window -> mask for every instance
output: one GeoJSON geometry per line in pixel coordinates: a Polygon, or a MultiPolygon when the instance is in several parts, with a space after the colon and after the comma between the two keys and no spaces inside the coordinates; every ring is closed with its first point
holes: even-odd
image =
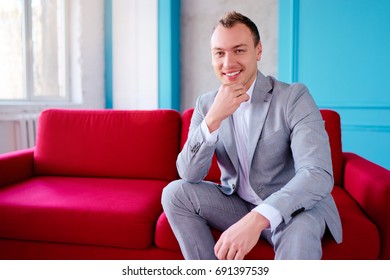
{"type": "Polygon", "coordinates": [[[59,100],[68,100],[69,96],[68,84],[67,25],[67,0],[0,0],[0,92],[0,101],[36,101],[59,100]]]}

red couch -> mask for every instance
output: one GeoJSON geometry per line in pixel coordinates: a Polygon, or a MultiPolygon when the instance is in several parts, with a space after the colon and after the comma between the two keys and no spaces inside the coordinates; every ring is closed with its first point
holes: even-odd
{"type": "MultiPolygon", "coordinates": [[[[160,199],[162,190],[169,182],[178,178],[175,163],[177,155],[187,137],[192,110],[187,110],[181,117],[178,112],[171,110],[136,111],[88,110],[70,110],[48,109],[41,114],[38,127],[36,148],[0,155],[0,259],[182,259],[177,242],[162,210],[160,199]]],[[[329,110],[321,110],[330,139],[335,180],[333,194],[340,213],[344,231],[344,242],[338,246],[327,234],[323,241],[323,259],[390,259],[390,171],[372,163],[352,153],[343,153],[341,147],[340,119],[337,113],[329,110]]],[[[272,259],[274,254],[271,246],[261,240],[248,255],[247,259],[272,259]]],[[[214,162],[207,179],[215,181],[220,180],[218,167],[214,162]]],[[[213,230],[216,237],[221,233],[213,230]]]]}

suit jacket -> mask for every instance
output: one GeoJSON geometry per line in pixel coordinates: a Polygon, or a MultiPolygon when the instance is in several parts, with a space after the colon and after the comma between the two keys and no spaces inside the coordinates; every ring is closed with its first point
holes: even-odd
{"type": "MultiPolygon", "coordinates": [[[[333,186],[333,175],[329,141],[320,112],[306,87],[300,83],[288,84],[278,81],[272,77],[265,77],[262,73],[258,72],[251,100],[248,150],[250,167],[249,178],[252,187],[257,195],[267,204],[279,210],[285,223],[303,211],[316,207],[322,214],[332,235],[339,244],[342,240],[342,232],[340,218],[334,201],[330,193],[333,186]]],[[[177,159],[177,168],[182,179],[193,183],[200,182],[207,174],[212,162],[212,157],[215,151],[221,172],[221,184],[217,186],[227,195],[233,194],[238,189],[239,165],[232,116],[222,122],[219,130],[218,141],[213,145],[207,145],[200,126],[215,98],[217,91],[212,91],[199,97],[192,117],[188,139],[177,159]]]]}

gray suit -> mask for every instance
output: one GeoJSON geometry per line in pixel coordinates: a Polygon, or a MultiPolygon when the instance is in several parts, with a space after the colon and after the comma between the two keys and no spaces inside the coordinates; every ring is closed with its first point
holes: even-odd
{"type": "MultiPolygon", "coordinates": [[[[250,170],[249,179],[254,192],[266,203],[279,211],[283,219],[281,227],[289,225],[291,221],[305,213],[310,214],[315,212],[315,219],[323,219],[338,244],[342,239],[342,232],[340,218],[333,199],[330,194],[333,184],[332,166],[329,143],[321,115],[306,87],[301,84],[286,84],[278,81],[272,77],[265,77],[259,71],[252,97],[250,116],[249,139],[249,162],[250,170]]],[[[183,190],[184,186],[198,184],[209,185],[202,180],[207,174],[210,167],[213,154],[216,153],[221,173],[221,184],[216,187],[227,196],[238,196],[234,193],[238,189],[239,163],[234,136],[232,115],[222,122],[219,133],[219,139],[215,145],[206,145],[200,125],[213,102],[217,91],[213,91],[203,95],[198,99],[191,122],[188,139],[177,160],[177,166],[179,174],[184,181],[173,183],[176,187],[168,186],[164,192],[163,199],[163,205],[170,223],[183,250],[185,239],[179,236],[183,230],[179,227],[175,228],[175,216],[177,211],[170,209],[172,204],[180,204],[172,201],[172,197],[179,198],[178,189],[183,190]]],[[[193,198],[193,194],[184,195],[198,202],[199,198],[193,198]]],[[[275,246],[275,240],[271,236],[268,240],[275,246]]],[[[214,226],[212,222],[203,217],[208,225],[214,226]]],[[[248,210],[254,207],[246,204],[248,210]]],[[[295,258],[290,254],[287,258],[295,258]]],[[[194,212],[201,212],[199,208],[194,212]]],[[[180,223],[186,222],[182,218],[180,223]]]]}

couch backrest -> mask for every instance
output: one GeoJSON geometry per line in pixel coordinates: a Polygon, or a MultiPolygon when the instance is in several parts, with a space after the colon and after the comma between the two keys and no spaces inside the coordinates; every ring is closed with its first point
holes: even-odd
{"type": "Polygon", "coordinates": [[[94,177],[110,177],[172,180],[177,179],[176,160],[179,149],[181,116],[177,111],[169,110],[152,110],[148,111],[136,110],[132,111],[104,110],[82,110],[50,109],[43,112],[39,117],[36,147],[34,158],[34,168],[37,175],[83,176],[94,177]]]}
{"type": "MultiPolygon", "coordinates": [[[[322,109],[320,111],[325,122],[325,128],[328,134],[330,143],[332,160],[334,176],[335,184],[337,185],[341,185],[342,177],[342,155],[341,134],[340,117],[338,113],[334,111],[322,109]]],[[[185,111],[182,116],[181,143],[181,148],[183,147],[187,139],[190,124],[193,112],[193,108],[192,108],[185,111]]],[[[220,179],[220,172],[219,168],[217,164],[215,155],[214,154],[213,162],[211,167],[209,173],[205,179],[208,180],[218,182],[220,179]]]]}

